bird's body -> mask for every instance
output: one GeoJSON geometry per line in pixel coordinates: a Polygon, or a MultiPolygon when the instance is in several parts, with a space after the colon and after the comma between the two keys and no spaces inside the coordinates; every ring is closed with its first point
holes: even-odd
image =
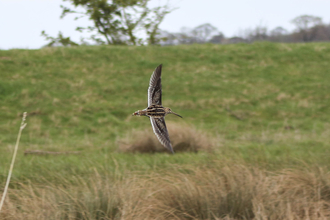
{"type": "Polygon", "coordinates": [[[156,118],[161,118],[167,115],[169,112],[168,108],[164,107],[160,105],[152,105],[143,110],[139,110],[133,114],[135,115],[144,116],[156,118]]]}
{"type": "Polygon", "coordinates": [[[143,110],[139,110],[133,113],[133,115],[141,116],[145,116],[149,117],[155,134],[160,142],[169,150],[174,153],[169,137],[165,122],[165,116],[168,114],[174,114],[180,117],[181,116],[173,112],[170,108],[162,106],[162,98],[161,79],[161,75],[162,65],[159,65],[155,70],[152,75],[150,79],[148,91],[148,107],[143,110]]]}

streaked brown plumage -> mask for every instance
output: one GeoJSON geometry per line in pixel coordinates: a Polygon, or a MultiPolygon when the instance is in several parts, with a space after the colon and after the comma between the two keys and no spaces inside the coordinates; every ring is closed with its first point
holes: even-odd
{"type": "Polygon", "coordinates": [[[145,116],[149,117],[155,134],[162,145],[173,153],[174,153],[170,140],[167,128],[165,122],[165,116],[168,114],[173,114],[178,116],[182,118],[181,116],[171,110],[170,108],[162,106],[162,93],[161,78],[162,64],[155,69],[150,79],[148,91],[148,107],[143,110],[139,110],[133,113],[133,116],[145,116]]]}

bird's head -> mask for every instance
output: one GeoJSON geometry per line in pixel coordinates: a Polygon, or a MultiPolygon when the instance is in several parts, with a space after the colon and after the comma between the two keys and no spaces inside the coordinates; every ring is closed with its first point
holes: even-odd
{"type": "Polygon", "coordinates": [[[178,114],[172,111],[170,108],[166,107],[165,108],[165,113],[168,114],[173,114],[182,118],[183,117],[178,114]]]}

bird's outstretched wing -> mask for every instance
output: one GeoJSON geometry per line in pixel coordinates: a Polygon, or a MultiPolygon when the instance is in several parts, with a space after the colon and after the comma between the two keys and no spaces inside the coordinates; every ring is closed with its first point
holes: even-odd
{"type": "Polygon", "coordinates": [[[148,106],[155,105],[162,105],[162,93],[161,78],[162,64],[160,64],[154,71],[150,79],[148,91],[148,106]]]}
{"type": "Polygon", "coordinates": [[[174,153],[169,137],[169,136],[165,122],[165,117],[157,118],[150,117],[150,119],[152,126],[154,132],[158,139],[162,145],[173,153],[174,153]]]}

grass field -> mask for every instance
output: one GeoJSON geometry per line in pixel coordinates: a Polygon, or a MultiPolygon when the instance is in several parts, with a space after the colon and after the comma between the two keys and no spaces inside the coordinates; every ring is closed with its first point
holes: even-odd
{"type": "Polygon", "coordinates": [[[186,45],[163,47],[91,46],[71,48],[45,48],[38,50],[18,50],[0,51],[0,196],[4,186],[23,111],[28,112],[27,125],[22,134],[20,146],[7,199],[0,217],[6,219],[324,219],[330,218],[330,101],[330,43],[291,44],[265,43],[225,45],[186,45]],[[132,112],[147,107],[147,88],[151,73],[159,63],[163,64],[162,84],[163,90],[163,105],[182,115],[183,119],[170,115],[166,118],[174,146],[185,140],[198,144],[202,150],[197,153],[190,152],[143,154],[126,152],[120,149],[122,143],[145,143],[148,138],[153,136],[149,120],[144,117],[131,117],[132,112]],[[77,155],[24,155],[24,150],[65,151],[80,151],[77,155]],[[182,134],[187,130],[191,131],[186,136],[182,134]]]}

